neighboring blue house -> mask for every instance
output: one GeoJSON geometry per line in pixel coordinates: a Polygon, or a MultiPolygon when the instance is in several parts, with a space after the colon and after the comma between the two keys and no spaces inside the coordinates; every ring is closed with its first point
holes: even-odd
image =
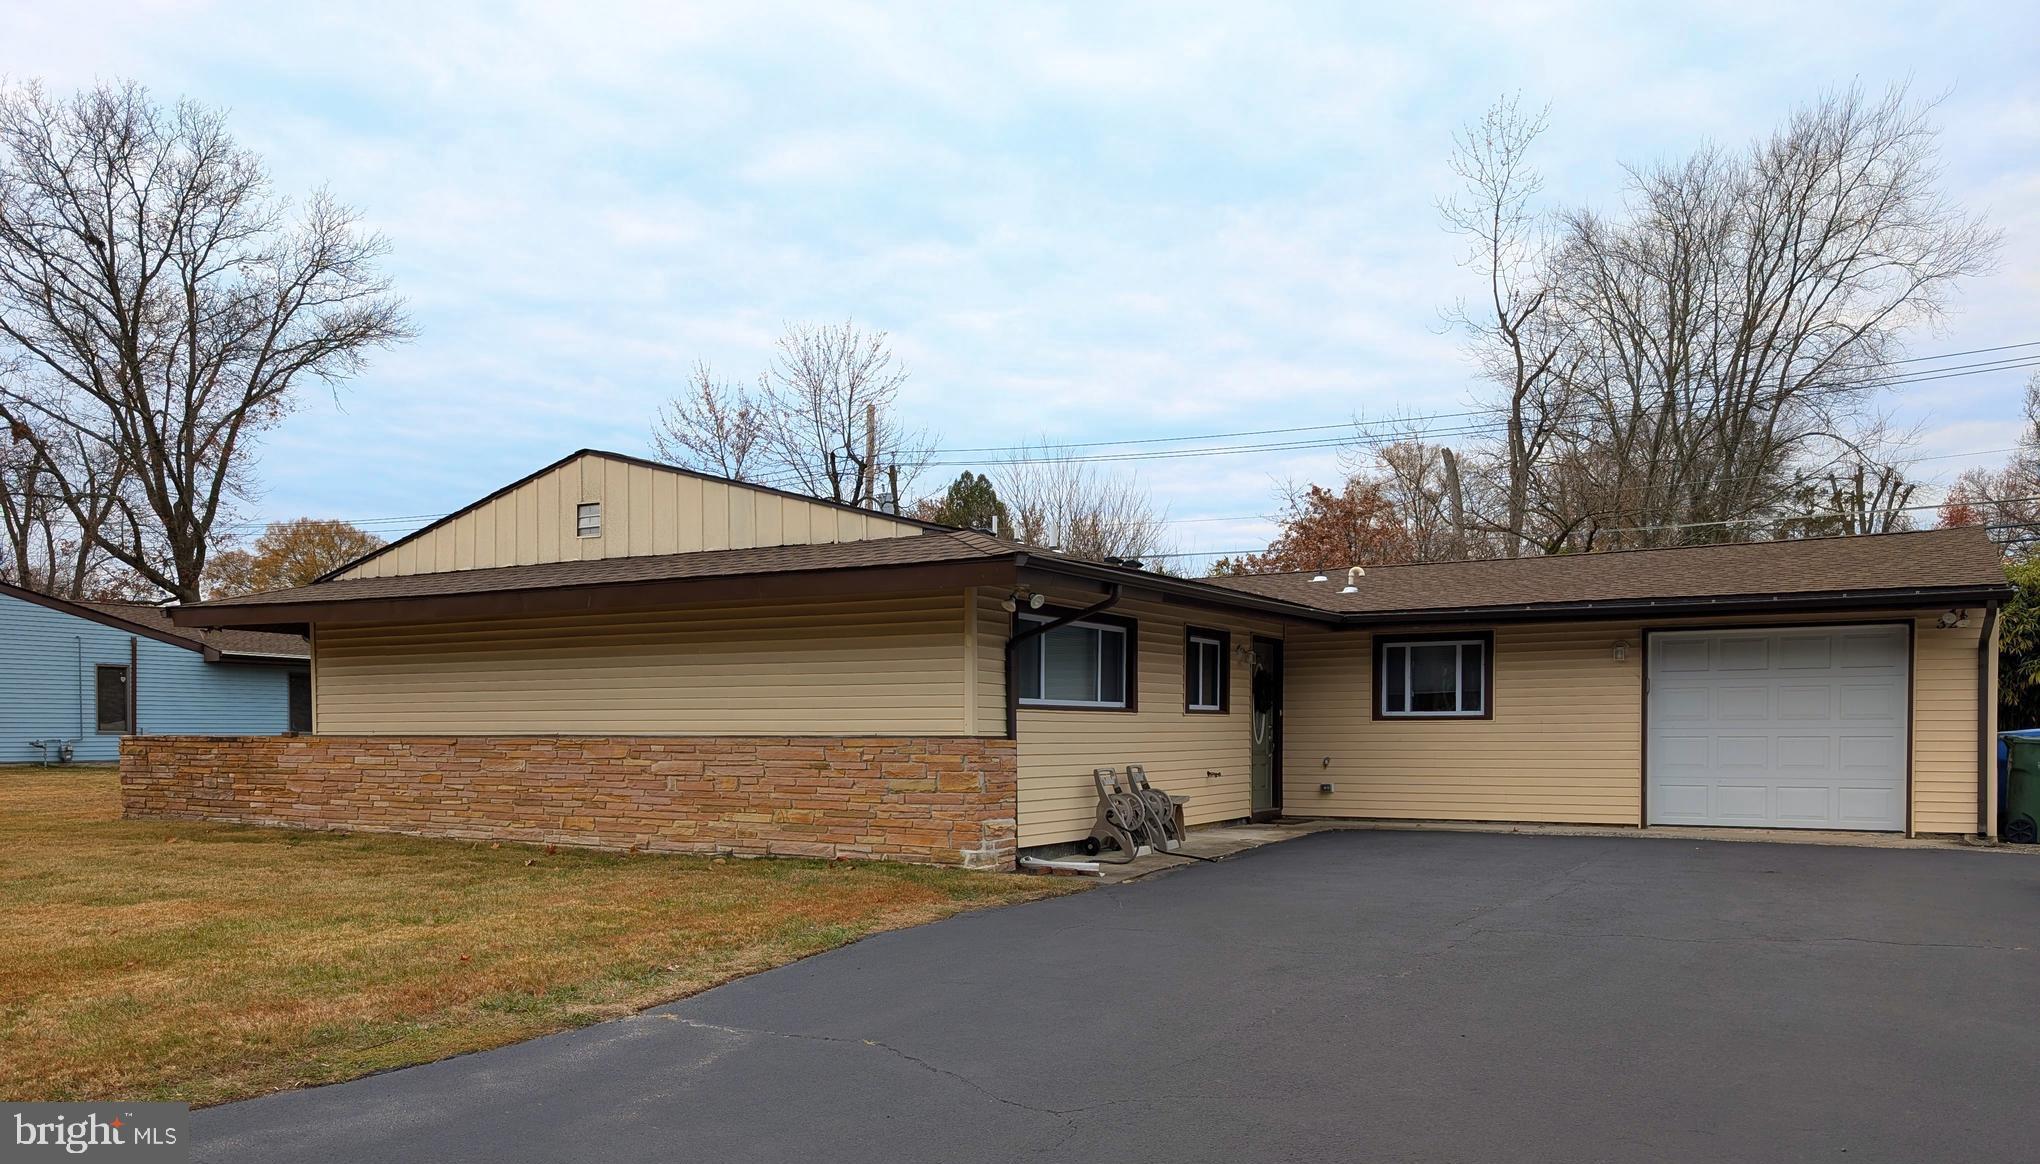
{"type": "Polygon", "coordinates": [[[311,729],[308,652],[305,640],[293,635],[174,627],[164,609],[140,604],[69,602],[0,582],[0,763],[57,761],[66,749],[75,762],[116,761],[120,737],[129,734],[262,734],[311,729]]]}

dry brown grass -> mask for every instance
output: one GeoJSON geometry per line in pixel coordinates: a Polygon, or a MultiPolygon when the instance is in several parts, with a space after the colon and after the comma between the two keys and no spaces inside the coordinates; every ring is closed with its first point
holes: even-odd
{"type": "Polygon", "coordinates": [[[0,1097],[16,1100],[165,1099],[203,1104],[344,1078],[506,1043],[642,1008],[889,929],[922,923],[975,907],[1029,900],[1071,890],[1070,881],[895,865],[637,856],[185,823],[122,821],[112,771],[0,767],[0,1097]]]}

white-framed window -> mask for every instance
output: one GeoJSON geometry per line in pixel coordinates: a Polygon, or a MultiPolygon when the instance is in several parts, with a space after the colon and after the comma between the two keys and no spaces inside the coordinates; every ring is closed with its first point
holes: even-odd
{"type": "Polygon", "coordinates": [[[602,531],[601,503],[597,502],[578,503],[576,515],[577,521],[577,537],[588,538],[600,536],[602,531]]]}
{"type": "Polygon", "coordinates": [[[1430,638],[1378,638],[1376,656],[1377,715],[1383,718],[1484,718],[1490,714],[1492,638],[1488,634],[1430,638]]]}
{"type": "Polygon", "coordinates": [[[1185,710],[1191,712],[1224,713],[1228,704],[1228,636],[1222,632],[1208,631],[1192,627],[1186,633],[1185,684],[1185,710]]]}
{"type": "MultiPolygon", "coordinates": [[[[1119,710],[1129,708],[1132,684],[1129,666],[1132,654],[1130,626],[1121,622],[1077,621],[1019,641],[1014,648],[1019,703],[1033,706],[1119,710]]],[[[1053,616],[1031,613],[1020,614],[1022,627],[1055,621],[1053,616]]]]}

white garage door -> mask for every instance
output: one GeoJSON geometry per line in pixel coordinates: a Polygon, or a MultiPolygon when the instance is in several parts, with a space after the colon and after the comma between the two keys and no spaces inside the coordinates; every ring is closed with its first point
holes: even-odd
{"type": "Polygon", "coordinates": [[[1904,626],[1846,626],[1747,631],[1653,633],[1648,640],[1647,790],[1649,823],[1903,831],[1906,817],[1909,638],[1904,626]]]}

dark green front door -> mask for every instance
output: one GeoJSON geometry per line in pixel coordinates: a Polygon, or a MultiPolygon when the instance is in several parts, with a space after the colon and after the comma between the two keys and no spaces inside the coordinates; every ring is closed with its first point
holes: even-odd
{"type": "Polygon", "coordinates": [[[1255,815],[1273,815],[1281,809],[1280,766],[1281,757],[1282,645],[1278,640],[1256,637],[1253,641],[1250,688],[1251,762],[1251,806],[1255,815]]]}

